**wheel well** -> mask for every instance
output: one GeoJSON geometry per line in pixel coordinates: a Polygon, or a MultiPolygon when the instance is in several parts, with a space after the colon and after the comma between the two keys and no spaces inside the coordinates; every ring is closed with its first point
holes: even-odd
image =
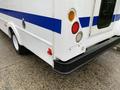
{"type": "Polygon", "coordinates": [[[10,37],[11,37],[13,33],[14,33],[12,28],[10,27],[9,26],[8,30],[10,37]]]}

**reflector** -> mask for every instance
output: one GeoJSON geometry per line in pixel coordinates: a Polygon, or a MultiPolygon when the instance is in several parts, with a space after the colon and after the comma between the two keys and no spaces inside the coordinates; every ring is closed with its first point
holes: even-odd
{"type": "Polygon", "coordinates": [[[83,33],[80,31],[76,36],[76,41],[78,44],[81,40],[83,36],[83,33]]]}
{"type": "Polygon", "coordinates": [[[53,54],[52,55],[52,51],[49,47],[47,52],[48,54],[48,55],[52,56],[53,54]]]}
{"type": "Polygon", "coordinates": [[[71,21],[73,21],[75,17],[75,13],[72,9],[68,14],[68,19],[71,21]]]}
{"type": "Polygon", "coordinates": [[[79,23],[77,22],[75,22],[72,27],[72,33],[75,34],[78,32],[79,28],[79,23]]]}

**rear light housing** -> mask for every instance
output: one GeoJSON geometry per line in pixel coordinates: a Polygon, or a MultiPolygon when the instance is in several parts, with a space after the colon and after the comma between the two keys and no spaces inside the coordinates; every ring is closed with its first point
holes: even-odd
{"type": "Polygon", "coordinates": [[[51,48],[48,48],[47,53],[48,55],[52,56],[53,55],[52,50],[51,48]]]}
{"type": "Polygon", "coordinates": [[[74,9],[71,9],[69,13],[68,12],[68,17],[69,21],[73,21],[75,19],[76,13],[74,9]]]}
{"type": "Polygon", "coordinates": [[[83,37],[83,32],[81,31],[77,33],[76,38],[76,42],[79,43],[83,37]]]}
{"type": "Polygon", "coordinates": [[[75,22],[72,26],[72,33],[75,34],[78,32],[80,27],[78,22],[75,22]]]}

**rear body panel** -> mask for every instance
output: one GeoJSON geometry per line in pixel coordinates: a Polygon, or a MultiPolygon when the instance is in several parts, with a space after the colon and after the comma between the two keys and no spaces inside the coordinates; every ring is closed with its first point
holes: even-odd
{"type": "Polygon", "coordinates": [[[85,0],[78,0],[74,1],[64,0],[64,2],[58,1],[54,1],[56,2],[55,5],[55,14],[56,18],[61,18],[62,20],[62,29],[61,34],[56,34],[56,32],[54,37],[55,41],[55,47],[54,45],[55,52],[55,56],[60,59],[64,61],[66,61],[73,57],[85,52],[86,50],[86,46],[82,45],[84,44],[83,42],[88,39],[89,35],[89,29],[90,31],[89,23],[85,22],[88,24],[86,25],[84,21],[85,20],[87,19],[84,17],[88,17],[89,18],[92,14],[93,7],[94,1],[95,0],[87,0],[87,4],[85,0]],[[76,43],[75,39],[76,35],[73,35],[71,31],[72,23],[76,21],[78,21],[80,25],[80,30],[78,30],[83,32],[83,37],[80,43],[76,43]],[[76,16],[75,20],[72,22],[71,23],[68,19],[68,12],[69,12],[71,8],[75,8],[76,10],[76,16]],[[81,23],[80,21],[81,19],[81,23]]]}
{"type": "Polygon", "coordinates": [[[111,24],[107,27],[100,29],[98,29],[97,23],[98,21],[96,20],[100,17],[99,16],[101,5],[102,0],[87,0],[87,2],[84,0],[80,0],[72,1],[66,0],[63,2],[59,1],[56,1],[55,5],[55,14],[56,18],[61,18],[62,20],[62,30],[60,35],[56,34],[54,35],[55,43],[54,49],[55,55],[57,58],[63,61],[67,61],[72,58],[76,57],[76,56],[86,52],[87,48],[88,48],[102,41],[112,37],[118,34],[115,33],[120,31],[116,30],[113,29],[116,22],[119,22],[120,17],[118,20],[114,21],[115,17],[120,16],[120,12],[119,14],[118,10],[120,2],[119,0],[117,0],[113,14],[113,18],[111,24]],[[75,21],[78,21],[80,25],[79,33],[81,31],[83,32],[83,36],[82,40],[78,43],[76,43],[75,39],[76,35],[72,34],[71,29],[72,26],[75,21]],[[68,19],[67,15],[71,8],[74,8],[76,11],[76,17],[73,22],[70,22],[68,19]],[[63,4],[64,6],[64,7],[62,6],[63,4]],[[59,4],[57,3],[59,2],[59,4]]]}

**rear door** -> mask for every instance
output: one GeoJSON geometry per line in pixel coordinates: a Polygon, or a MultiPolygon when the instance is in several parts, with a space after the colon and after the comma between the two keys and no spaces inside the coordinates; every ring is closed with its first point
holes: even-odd
{"type": "Polygon", "coordinates": [[[113,21],[114,12],[116,4],[116,1],[118,0],[96,0],[96,2],[93,15],[93,22],[91,31],[90,35],[92,36],[97,34],[101,34],[109,31],[112,30],[113,26],[112,20],[113,21]]]}

